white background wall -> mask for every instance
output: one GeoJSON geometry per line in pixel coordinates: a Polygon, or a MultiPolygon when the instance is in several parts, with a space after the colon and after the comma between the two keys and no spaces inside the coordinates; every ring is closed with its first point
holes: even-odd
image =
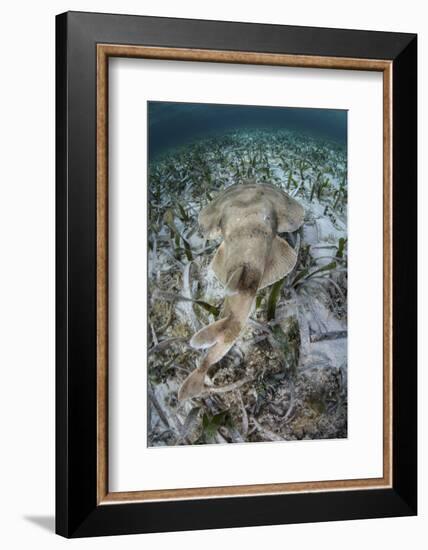
{"type": "MultiPolygon", "coordinates": [[[[388,549],[425,548],[427,526],[427,478],[422,467],[420,473],[420,516],[415,518],[298,525],[200,532],[88,539],[69,542],[53,535],[54,491],[54,15],[67,10],[79,10],[300,25],[382,30],[419,33],[420,85],[425,90],[426,64],[428,19],[421,0],[393,1],[339,0],[288,2],[265,0],[261,2],[218,0],[208,3],[195,0],[98,1],[78,2],[74,0],[50,2],[40,0],[36,2],[3,2],[0,19],[1,61],[0,100],[0,367],[0,543],[3,548],[58,548],[68,544],[81,548],[136,548],[145,545],[151,548],[228,548],[235,544],[250,549],[264,547],[349,549],[381,546],[388,549]]],[[[427,388],[422,355],[422,311],[427,305],[421,288],[420,295],[420,424],[420,465],[426,460],[426,440],[422,438],[427,410],[424,399],[427,388]]],[[[425,149],[426,110],[421,103],[419,112],[420,128],[420,230],[424,225],[422,213],[427,209],[422,153],[425,149]]],[[[420,281],[426,272],[420,255],[420,281]]],[[[425,241],[422,234],[418,245],[422,253],[425,241]]]]}

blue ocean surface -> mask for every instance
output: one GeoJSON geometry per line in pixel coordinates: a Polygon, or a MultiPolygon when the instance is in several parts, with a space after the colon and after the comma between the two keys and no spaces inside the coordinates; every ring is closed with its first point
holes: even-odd
{"type": "Polygon", "coordinates": [[[235,105],[194,103],[168,102],[148,101],[148,147],[151,160],[173,148],[198,141],[209,137],[220,136],[232,131],[256,129],[268,131],[285,130],[296,131],[314,138],[320,138],[334,141],[346,148],[347,138],[347,110],[283,107],[235,105]]]}

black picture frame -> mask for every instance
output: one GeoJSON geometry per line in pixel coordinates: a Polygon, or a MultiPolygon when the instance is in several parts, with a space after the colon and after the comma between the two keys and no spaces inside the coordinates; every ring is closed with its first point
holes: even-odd
{"type": "Polygon", "coordinates": [[[57,16],[56,23],[56,533],[66,537],[78,537],[280,524],[413,515],[417,514],[417,330],[417,259],[417,189],[417,35],[409,34],[120,15],[68,12],[57,16]],[[96,239],[97,235],[96,216],[97,127],[96,110],[96,47],[99,43],[319,56],[391,61],[393,98],[392,119],[392,263],[393,267],[392,318],[393,479],[391,488],[331,491],[154,502],[133,502],[103,505],[97,504],[97,390],[96,239]]]}

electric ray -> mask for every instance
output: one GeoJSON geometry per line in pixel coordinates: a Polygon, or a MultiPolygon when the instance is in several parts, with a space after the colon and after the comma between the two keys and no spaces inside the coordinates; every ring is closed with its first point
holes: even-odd
{"type": "Polygon", "coordinates": [[[200,212],[198,219],[200,230],[206,238],[213,239],[221,236],[223,240],[210,265],[216,276],[224,286],[226,297],[223,308],[222,318],[197,332],[190,340],[190,345],[197,349],[208,349],[199,366],[184,381],[179,391],[179,400],[184,400],[201,394],[204,390],[204,379],[209,368],[220,360],[230,349],[240,334],[248,319],[257,291],[272,284],[287,275],[295,266],[297,259],[296,251],[277,233],[293,232],[302,225],[304,217],[304,209],[298,202],[280,189],[270,184],[258,184],[252,182],[230,186],[216,197],[211,203],[200,212]]]}

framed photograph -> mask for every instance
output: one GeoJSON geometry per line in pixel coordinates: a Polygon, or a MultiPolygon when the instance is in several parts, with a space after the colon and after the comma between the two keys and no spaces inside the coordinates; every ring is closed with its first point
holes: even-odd
{"type": "Polygon", "coordinates": [[[63,537],[76,537],[415,515],[417,510],[416,325],[416,35],[409,34],[70,12],[56,16],[57,217],[56,530],[63,537]]]}

